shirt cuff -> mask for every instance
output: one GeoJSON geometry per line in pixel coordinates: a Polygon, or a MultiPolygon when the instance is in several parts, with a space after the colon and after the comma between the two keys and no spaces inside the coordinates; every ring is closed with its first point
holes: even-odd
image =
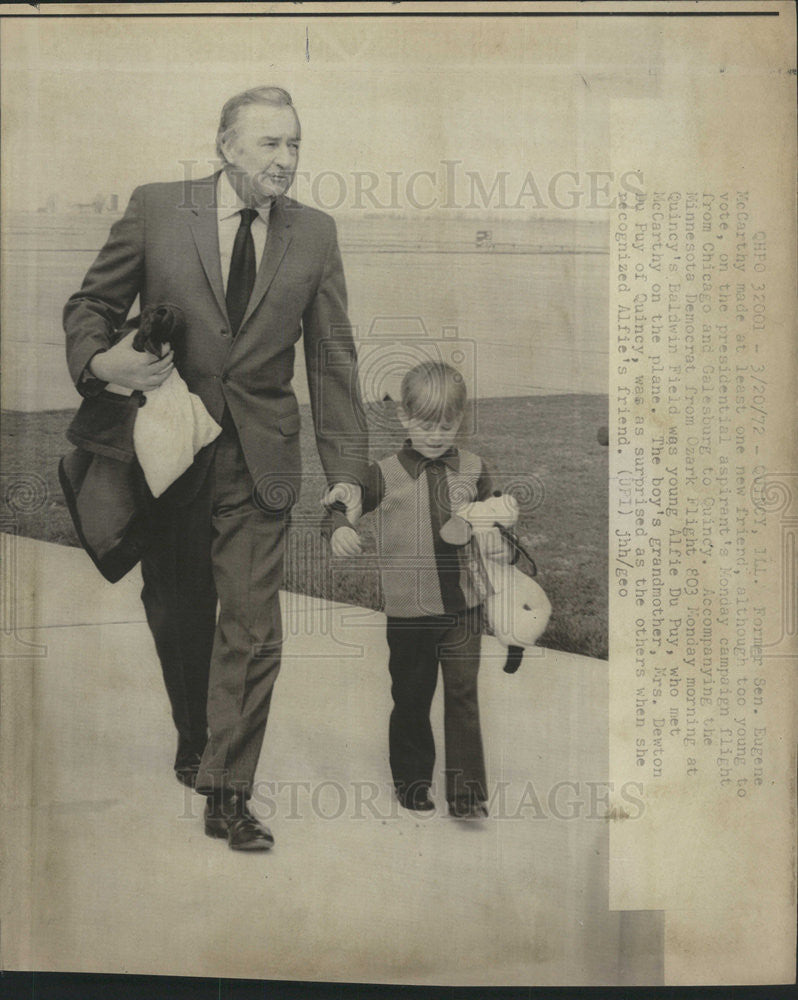
{"type": "Polygon", "coordinates": [[[365,483],[365,474],[360,478],[355,474],[348,472],[344,472],[334,477],[328,477],[328,488],[331,489],[337,484],[352,485],[360,488],[361,492],[361,499],[365,492],[364,481],[365,483]]]}
{"type": "Polygon", "coordinates": [[[86,364],[78,380],[76,386],[81,395],[85,397],[92,397],[97,395],[105,389],[108,383],[98,378],[91,373],[90,368],[91,362],[96,355],[104,352],[101,348],[93,354],[86,364]]]}

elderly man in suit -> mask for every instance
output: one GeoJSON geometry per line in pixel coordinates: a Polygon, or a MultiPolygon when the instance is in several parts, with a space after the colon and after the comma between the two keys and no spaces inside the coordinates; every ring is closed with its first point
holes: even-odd
{"type": "Polygon", "coordinates": [[[286,197],[298,163],[301,126],[287,91],[262,86],[231,98],[222,110],[216,145],[224,167],[210,178],[139,186],[83,282],[64,308],[68,366],[81,394],[100,392],[108,382],[144,391],[163,383],[173,368],[173,354],[160,358],[132,350],[132,333],[119,341],[115,336],[137,295],[142,308],[167,301],[182,308],[187,326],[182,376],[223,429],[218,439],[198,454],[192,467],[167,491],[161,503],[152,546],[142,561],[144,605],[161,664],[178,736],[175,770],[178,779],[206,795],[205,832],[240,850],[267,849],[274,843],[271,833],[248,809],[281,652],[280,590],[286,525],[300,486],[299,411],[291,385],[296,341],[303,339],[316,442],[329,486],[342,485],[352,507],[359,500],[367,443],[342,266],[333,219],[286,197]]]}

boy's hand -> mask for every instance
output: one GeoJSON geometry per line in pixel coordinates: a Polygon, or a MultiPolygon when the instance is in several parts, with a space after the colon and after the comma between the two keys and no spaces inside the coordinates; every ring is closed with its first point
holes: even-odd
{"type": "Polygon", "coordinates": [[[325,507],[330,507],[337,502],[343,503],[346,510],[346,516],[350,523],[356,525],[362,514],[362,490],[359,486],[348,483],[337,483],[326,494],[322,502],[325,507]]]}
{"type": "Polygon", "coordinates": [[[333,555],[338,557],[345,556],[355,556],[362,553],[362,545],[358,533],[351,527],[342,526],[334,531],[331,538],[331,548],[333,555]]]}
{"type": "Polygon", "coordinates": [[[509,545],[501,535],[498,529],[494,528],[481,535],[480,541],[480,545],[483,555],[493,561],[506,564],[511,562],[512,557],[512,553],[509,545]]]}

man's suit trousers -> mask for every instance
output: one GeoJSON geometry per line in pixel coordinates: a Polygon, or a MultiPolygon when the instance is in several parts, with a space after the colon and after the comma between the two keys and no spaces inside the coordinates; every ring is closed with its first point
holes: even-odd
{"type": "Polygon", "coordinates": [[[197,790],[206,794],[226,788],[250,796],[265,731],[274,682],[279,672],[282,636],[279,595],[283,579],[284,538],[289,515],[264,513],[254,502],[253,485],[232,419],[226,409],[205,480],[193,500],[186,505],[163,505],[155,540],[142,562],[144,585],[142,599],[161,663],[174,721],[181,738],[201,751],[209,734],[197,780],[197,790]]]}

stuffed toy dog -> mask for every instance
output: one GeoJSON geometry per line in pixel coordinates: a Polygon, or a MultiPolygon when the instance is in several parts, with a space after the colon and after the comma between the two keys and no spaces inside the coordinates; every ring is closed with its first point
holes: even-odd
{"type": "Polygon", "coordinates": [[[170,348],[174,351],[175,368],[181,368],[185,352],[185,318],[179,307],[165,303],[144,310],[141,316],[131,321],[126,329],[136,329],[132,345],[135,350],[141,352],[147,351],[159,358],[170,348]]]}
{"type": "Polygon", "coordinates": [[[534,645],[547,626],[551,612],[551,605],[543,590],[533,579],[515,567],[520,554],[530,562],[532,573],[536,573],[536,566],[510,529],[518,520],[518,503],[512,495],[500,495],[484,501],[471,503],[457,510],[452,518],[441,527],[442,539],[452,545],[465,545],[474,540],[475,548],[473,572],[485,593],[484,606],[489,625],[495,636],[509,650],[504,671],[513,674],[520,665],[524,648],[534,645]]]}
{"type": "Polygon", "coordinates": [[[185,319],[180,308],[169,304],[162,304],[143,311],[139,319],[131,321],[131,326],[139,325],[133,340],[133,349],[162,357],[171,348],[174,352],[175,366],[166,381],[156,388],[143,394],[145,404],[138,410],[133,429],[135,453],[153,496],[157,498],[191,465],[197,452],[220,434],[221,428],[208,413],[201,399],[189,391],[179,372],[185,349],[185,319]]]}

